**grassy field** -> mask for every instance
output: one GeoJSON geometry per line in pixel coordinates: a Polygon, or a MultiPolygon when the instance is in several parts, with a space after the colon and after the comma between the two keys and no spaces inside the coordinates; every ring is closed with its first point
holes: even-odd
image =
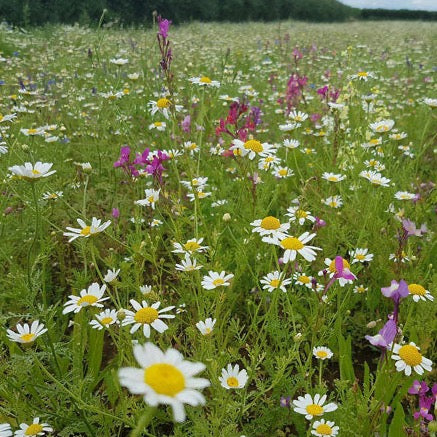
{"type": "Polygon", "coordinates": [[[55,27],[27,30],[0,27],[0,372],[0,435],[113,436],[390,436],[434,436],[437,386],[435,381],[436,337],[435,274],[436,166],[436,24],[413,22],[326,24],[295,23],[197,24],[168,28],[163,21],[152,30],[55,27]]]}

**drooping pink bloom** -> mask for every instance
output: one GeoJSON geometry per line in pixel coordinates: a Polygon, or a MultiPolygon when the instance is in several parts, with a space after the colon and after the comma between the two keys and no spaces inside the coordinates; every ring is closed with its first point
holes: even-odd
{"type": "Polygon", "coordinates": [[[357,278],[356,277],[348,268],[344,267],[344,261],[342,257],[340,256],[336,256],[335,259],[335,265],[336,271],[333,278],[338,279],[342,278],[348,280],[354,280],[357,278]]]}
{"type": "Polygon", "coordinates": [[[397,332],[397,328],[396,323],[391,317],[384,326],[377,335],[373,336],[366,335],[365,338],[373,345],[380,348],[384,349],[388,349],[389,346],[393,341],[396,336],[397,332]]]}
{"type": "Polygon", "coordinates": [[[403,280],[402,279],[399,283],[395,280],[392,280],[390,286],[388,287],[381,288],[381,291],[383,295],[391,299],[395,302],[399,302],[401,298],[408,296],[409,292],[408,288],[408,284],[403,280]]]}

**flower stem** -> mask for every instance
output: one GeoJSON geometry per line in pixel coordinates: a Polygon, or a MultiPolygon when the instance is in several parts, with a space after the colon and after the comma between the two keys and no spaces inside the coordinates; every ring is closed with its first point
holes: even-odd
{"type": "Polygon", "coordinates": [[[140,418],[135,429],[131,432],[130,437],[137,437],[143,435],[143,432],[145,428],[149,425],[154,417],[157,410],[157,407],[151,407],[147,409],[146,409],[140,418]]]}

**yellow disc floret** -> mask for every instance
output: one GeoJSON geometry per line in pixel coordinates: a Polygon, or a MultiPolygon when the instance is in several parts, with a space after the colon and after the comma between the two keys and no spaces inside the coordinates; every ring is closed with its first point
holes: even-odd
{"type": "Polygon", "coordinates": [[[26,430],[24,434],[25,435],[29,436],[33,436],[38,435],[42,430],[43,432],[43,426],[39,424],[31,424],[26,430]]]}
{"type": "Polygon", "coordinates": [[[263,229],[268,230],[275,230],[279,228],[280,226],[280,221],[276,218],[272,216],[268,216],[263,219],[262,220],[260,225],[263,229]]]}
{"type": "Polygon", "coordinates": [[[160,98],[156,103],[157,107],[161,109],[168,108],[171,104],[170,100],[166,98],[160,98]]]}
{"type": "Polygon", "coordinates": [[[321,435],[328,435],[326,436],[332,435],[333,430],[332,429],[328,424],[324,423],[325,424],[321,424],[316,428],[316,432],[321,435]]]}
{"type": "Polygon", "coordinates": [[[306,409],[307,413],[313,416],[317,416],[322,415],[324,411],[323,409],[324,408],[319,405],[315,404],[311,404],[307,406],[306,405],[306,409]]]}
{"type": "Polygon", "coordinates": [[[77,305],[80,306],[86,306],[91,305],[97,302],[98,298],[96,296],[89,294],[87,295],[85,295],[78,300],[77,305]]]}
{"type": "Polygon", "coordinates": [[[412,295],[424,296],[426,295],[426,291],[424,287],[418,284],[412,284],[408,285],[408,287],[409,290],[412,295]]]}
{"type": "Polygon", "coordinates": [[[281,247],[287,250],[299,250],[303,248],[304,248],[304,244],[298,239],[294,237],[288,237],[286,238],[280,242],[281,247]]]}
{"type": "Polygon", "coordinates": [[[181,371],[173,365],[165,363],[156,363],[145,369],[144,376],[144,382],[152,388],[158,394],[169,396],[174,396],[185,388],[185,378],[181,371]]]}
{"type": "Polygon", "coordinates": [[[410,345],[406,345],[401,347],[398,353],[401,359],[409,366],[413,367],[418,365],[422,363],[422,356],[416,346],[410,345]]]}
{"type": "Polygon", "coordinates": [[[155,309],[151,307],[146,307],[139,310],[138,310],[134,316],[134,318],[135,322],[143,324],[149,324],[156,320],[158,317],[158,311],[155,309]]]}
{"type": "Polygon", "coordinates": [[[234,387],[232,388],[238,387],[239,384],[237,378],[232,376],[230,377],[228,377],[226,382],[229,387],[234,387]]]}
{"type": "Polygon", "coordinates": [[[260,153],[264,150],[262,145],[259,141],[255,140],[251,139],[253,140],[249,140],[244,143],[244,148],[248,150],[250,150],[256,153],[260,153]]]}

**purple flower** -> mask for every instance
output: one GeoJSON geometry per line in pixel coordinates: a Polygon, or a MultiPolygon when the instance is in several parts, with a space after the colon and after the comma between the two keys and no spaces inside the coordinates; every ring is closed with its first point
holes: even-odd
{"type": "Polygon", "coordinates": [[[118,208],[113,208],[112,211],[112,216],[115,218],[119,218],[120,214],[120,212],[118,208]]]}
{"type": "Polygon", "coordinates": [[[402,279],[399,283],[395,280],[391,280],[391,284],[389,287],[381,288],[382,294],[387,297],[392,299],[395,303],[399,303],[400,299],[405,297],[409,295],[409,292],[407,283],[403,280],[402,279]]]}
{"type": "Polygon", "coordinates": [[[182,130],[187,133],[189,133],[191,128],[191,119],[190,115],[187,115],[181,123],[182,130]]]}
{"type": "Polygon", "coordinates": [[[410,236],[416,236],[420,237],[428,231],[426,224],[422,224],[420,228],[418,229],[416,228],[416,224],[412,221],[408,219],[403,219],[402,221],[402,225],[404,230],[407,234],[408,238],[410,236]]]}
{"type": "Polygon", "coordinates": [[[429,409],[430,409],[433,403],[433,398],[429,397],[421,396],[419,399],[419,408],[421,409],[413,414],[414,419],[418,419],[421,417],[429,421],[433,420],[433,416],[429,413],[429,409]]]}
{"type": "Polygon", "coordinates": [[[397,333],[397,328],[396,323],[393,319],[389,319],[384,326],[377,335],[373,336],[366,335],[365,338],[373,345],[380,348],[384,349],[388,349],[389,346],[393,341],[397,333]]]}
{"type": "Polygon", "coordinates": [[[130,152],[130,148],[129,146],[125,146],[121,148],[119,160],[115,162],[114,163],[114,167],[116,168],[125,166],[128,162],[129,163],[130,152]]]}
{"type": "Polygon", "coordinates": [[[414,395],[420,394],[422,396],[427,392],[429,391],[429,387],[427,385],[425,381],[419,382],[421,381],[416,380],[412,383],[414,384],[408,389],[408,393],[414,395]]]}
{"type": "Polygon", "coordinates": [[[335,263],[336,273],[335,273],[333,278],[338,279],[342,278],[348,280],[354,280],[357,278],[356,277],[348,268],[344,267],[344,261],[342,257],[340,256],[336,256],[335,259],[335,263]]]}
{"type": "Polygon", "coordinates": [[[157,21],[158,19],[159,32],[157,33],[165,39],[169,36],[168,35],[169,28],[172,22],[166,19],[162,19],[161,16],[158,16],[157,21]]]}
{"type": "Polygon", "coordinates": [[[291,402],[291,397],[289,396],[285,397],[281,397],[280,400],[280,406],[284,408],[290,408],[291,402]]]}

